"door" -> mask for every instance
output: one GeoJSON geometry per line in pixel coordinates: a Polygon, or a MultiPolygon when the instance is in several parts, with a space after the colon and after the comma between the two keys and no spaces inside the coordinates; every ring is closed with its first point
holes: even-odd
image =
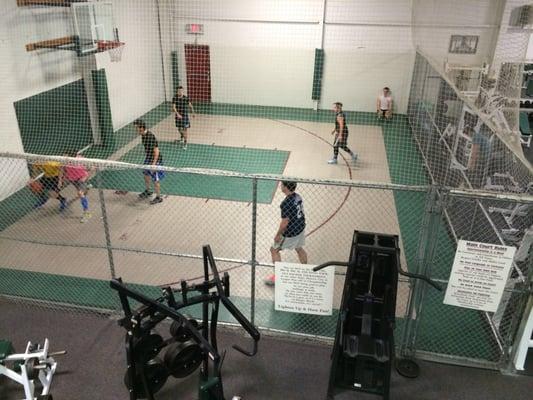
{"type": "Polygon", "coordinates": [[[210,57],[209,46],[203,45],[185,44],[186,76],[187,74],[187,94],[192,102],[211,102],[210,70],[210,57]]]}

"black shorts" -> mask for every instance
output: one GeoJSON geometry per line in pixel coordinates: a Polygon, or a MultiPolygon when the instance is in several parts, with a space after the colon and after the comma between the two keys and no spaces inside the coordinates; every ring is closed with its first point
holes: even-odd
{"type": "Polygon", "coordinates": [[[176,128],[181,129],[186,129],[190,128],[190,123],[189,116],[187,115],[183,115],[182,113],[182,118],[180,119],[176,117],[175,118],[175,122],[176,128]]]}
{"type": "Polygon", "coordinates": [[[43,177],[39,180],[43,186],[44,191],[53,191],[58,193],[60,192],[59,185],[59,177],[55,176],[56,177],[43,177]]]}
{"type": "Polygon", "coordinates": [[[343,136],[342,140],[340,140],[340,134],[335,141],[334,147],[335,146],[342,147],[346,147],[347,145],[348,137],[348,133],[345,133],[343,136]]]}

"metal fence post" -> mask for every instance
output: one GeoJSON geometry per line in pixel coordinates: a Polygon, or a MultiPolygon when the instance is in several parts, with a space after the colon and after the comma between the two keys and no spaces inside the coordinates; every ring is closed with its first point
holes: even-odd
{"type": "Polygon", "coordinates": [[[514,363],[514,359],[518,350],[518,345],[521,338],[524,334],[529,314],[533,308],[533,246],[530,247],[527,261],[528,267],[528,276],[521,289],[522,291],[520,301],[516,311],[513,314],[510,331],[505,340],[504,353],[502,363],[504,366],[502,372],[511,374],[516,372],[514,363]]]}
{"type": "Polygon", "coordinates": [[[251,323],[255,325],[255,295],[256,273],[256,246],[257,224],[257,190],[258,182],[257,178],[253,178],[252,185],[252,221],[251,254],[251,302],[250,319],[251,323]]]}
{"type": "MultiPolygon", "coordinates": [[[[414,273],[427,276],[430,272],[438,237],[439,223],[445,203],[448,197],[446,192],[435,185],[431,185],[425,205],[424,217],[420,231],[417,260],[414,273]]],[[[415,357],[418,325],[423,306],[423,301],[425,296],[426,286],[423,282],[412,278],[410,282],[411,290],[408,305],[406,319],[406,324],[403,331],[402,343],[400,345],[400,358],[407,360],[411,360],[415,357]]],[[[412,369],[414,370],[404,371],[406,376],[412,375],[415,376],[419,373],[415,364],[411,363],[406,363],[396,367],[399,369],[412,369]]]]}
{"type": "Polygon", "coordinates": [[[96,171],[98,190],[100,203],[101,207],[102,219],[104,228],[105,238],[111,276],[113,279],[116,278],[115,268],[112,248],[110,236],[109,226],[106,209],[104,195],[102,187],[102,180],[100,171],[96,171]]]}

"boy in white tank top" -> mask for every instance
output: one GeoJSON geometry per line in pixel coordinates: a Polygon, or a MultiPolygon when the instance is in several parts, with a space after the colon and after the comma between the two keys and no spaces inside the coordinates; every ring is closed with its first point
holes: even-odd
{"type": "Polygon", "coordinates": [[[378,96],[376,106],[378,120],[379,119],[383,118],[388,119],[392,118],[393,102],[389,87],[384,87],[382,95],[378,96]]]}

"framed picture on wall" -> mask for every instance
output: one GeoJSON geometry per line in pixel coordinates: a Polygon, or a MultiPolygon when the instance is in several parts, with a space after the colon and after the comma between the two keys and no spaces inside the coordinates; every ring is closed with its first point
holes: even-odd
{"type": "Polygon", "coordinates": [[[450,41],[449,49],[449,53],[458,54],[475,54],[477,51],[479,36],[473,35],[452,35],[450,41]]]}

